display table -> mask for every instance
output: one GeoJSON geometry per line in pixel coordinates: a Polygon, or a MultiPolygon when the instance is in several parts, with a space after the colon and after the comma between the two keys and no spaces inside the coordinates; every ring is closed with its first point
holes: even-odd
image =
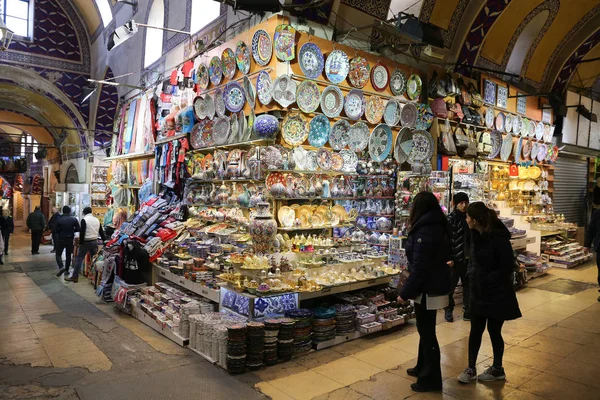
{"type": "Polygon", "coordinates": [[[141,305],[138,303],[131,307],[132,312],[132,316],[145,324],[169,339],[174,342],[183,347],[188,345],[189,341],[189,338],[184,338],[182,337],[167,326],[154,319],[142,309],[141,305]]]}

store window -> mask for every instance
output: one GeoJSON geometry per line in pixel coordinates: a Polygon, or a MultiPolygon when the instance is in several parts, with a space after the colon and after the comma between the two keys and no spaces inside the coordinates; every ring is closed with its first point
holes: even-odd
{"type": "Polygon", "coordinates": [[[191,33],[195,33],[199,31],[216,19],[220,15],[220,11],[221,3],[216,1],[198,0],[193,0],[191,17],[190,30],[191,33]]]}
{"type": "Polygon", "coordinates": [[[35,155],[38,151],[38,142],[30,135],[26,133],[22,133],[20,141],[20,157],[26,157],[28,153],[32,153],[32,161],[37,163],[37,159],[35,155]]]}
{"type": "Polygon", "coordinates": [[[100,13],[104,28],[105,27],[112,21],[112,13],[111,8],[109,2],[109,0],[95,0],[98,9],[100,13]]]}
{"type": "Polygon", "coordinates": [[[7,27],[19,38],[30,39],[33,37],[33,6],[34,0],[0,0],[0,14],[7,27]]]}
{"type": "MultiPolygon", "coordinates": [[[[162,56],[163,46],[163,37],[164,31],[160,29],[146,28],[144,67],[148,67],[155,62],[162,56]]],[[[162,28],[164,27],[164,4],[163,0],[153,0],[148,19],[147,24],[151,26],[162,28]]]]}

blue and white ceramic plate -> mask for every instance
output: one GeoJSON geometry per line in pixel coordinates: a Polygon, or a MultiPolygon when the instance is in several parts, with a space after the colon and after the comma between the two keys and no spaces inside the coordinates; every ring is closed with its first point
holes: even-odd
{"type": "Polygon", "coordinates": [[[418,130],[412,131],[412,136],[413,144],[411,152],[409,156],[408,161],[411,165],[421,163],[427,163],[430,161],[433,154],[435,145],[432,136],[426,131],[418,130]]]}
{"type": "Polygon", "coordinates": [[[362,91],[358,89],[353,89],[348,92],[345,98],[344,103],[344,109],[346,114],[349,118],[353,120],[357,120],[361,118],[365,111],[366,103],[364,96],[362,91]]]}
{"type": "Polygon", "coordinates": [[[329,118],[333,118],[338,117],[344,107],[344,97],[342,91],[336,86],[329,86],[324,89],[321,95],[320,104],[322,112],[329,118]]]}
{"type": "Polygon", "coordinates": [[[350,124],[346,119],[341,119],[336,122],[331,128],[329,135],[329,143],[333,150],[340,150],[344,148],[348,145],[349,141],[349,136],[350,124]]]}
{"type": "Polygon", "coordinates": [[[500,153],[502,145],[502,134],[500,131],[494,130],[491,134],[491,138],[492,148],[489,155],[488,156],[489,159],[492,159],[497,158],[500,153]]]}
{"type": "Polygon", "coordinates": [[[349,138],[348,147],[352,150],[356,152],[362,151],[367,147],[369,140],[370,131],[368,126],[365,122],[359,121],[350,127],[349,132],[349,138]]]}
{"type": "Polygon", "coordinates": [[[256,84],[256,90],[257,96],[260,102],[264,105],[268,105],[272,101],[273,95],[273,84],[271,79],[269,73],[263,70],[258,73],[256,84]]]}
{"type": "Polygon", "coordinates": [[[337,84],[343,82],[346,78],[348,74],[349,70],[349,61],[348,57],[344,51],[340,50],[335,50],[328,55],[325,65],[325,72],[328,78],[332,83],[337,84]]]}
{"type": "Polygon", "coordinates": [[[254,59],[258,65],[262,66],[266,66],[270,61],[272,56],[273,48],[272,41],[269,35],[265,30],[259,29],[254,33],[252,41],[252,54],[254,59]]]}
{"type": "Polygon", "coordinates": [[[385,160],[389,155],[391,151],[393,138],[391,129],[388,125],[384,124],[380,124],[375,127],[369,138],[369,154],[372,160],[376,162],[380,162],[385,160]]]}
{"type": "Polygon", "coordinates": [[[245,101],[245,97],[244,90],[238,81],[234,81],[229,83],[228,83],[223,93],[223,98],[226,107],[230,112],[235,113],[239,112],[244,107],[245,101]]]}
{"type": "Polygon", "coordinates": [[[319,148],[325,145],[328,141],[331,128],[329,119],[325,115],[319,114],[312,119],[310,123],[310,127],[308,141],[311,146],[319,148]]]}
{"type": "Polygon", "coordinates": [[[322,74],[324,66],[324,58],[320,48],[315,44],[311,42],[308,42],[301,46],[298,57],[299,64],[302,71],[305,76],[311,79],[316,79],[322,74]]]}
{"type": "Polygon", "coordinates": [[[390,99],[385,106],[384,113],[383,117],[386,124],[390,126],[395,126],[399,124],[400,118],[400,113],[399,111],[400,105],[398,101],[394,99],[390,99]]]}

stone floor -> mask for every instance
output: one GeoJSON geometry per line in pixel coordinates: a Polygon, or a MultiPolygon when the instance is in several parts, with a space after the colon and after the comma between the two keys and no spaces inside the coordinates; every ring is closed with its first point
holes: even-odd
{"type": "MultiPolygon", "coordinates": [[[[592,264],[569,270],[553,269],[548,276],[531,281],[528,287],[517,293],[524,318],[506,323],[503,333],[506,343],[504,363],[507,374],[506,382],[458,384],[455,377],[466,365],[469,324],[459,318],[453,323],[445,323],[440,313],[438,320],[438,338],[442,347],[443,393],[422,395],[411,392],[410,385],[415,379],[406,375],[405,369],[415,364],[418,336],[413,322],[394,331],[378,334],[307,355],[257,372],[231,376],[188,350],[180,347],[131,317],[116,312],[112,306],[98,301],[91,286],[84,280],[72,285],[54,277],[56,266],[49,246],[43,246],[40,255],[30,255],[28,237],[21,233],[12,238],[10,255],[4,257],[5,265],[0,266],[0,399],[189,399],[257,399],[269,397],[275,399],[459,399],[600,399],[600,305],[596,286],[571,295],[537,288],[561,278],[586,283],[595,283],[597,271],[592,264]]],[[[491,345],[486,334],[478,362],[480,370],[491,363],[491,345]]]]}

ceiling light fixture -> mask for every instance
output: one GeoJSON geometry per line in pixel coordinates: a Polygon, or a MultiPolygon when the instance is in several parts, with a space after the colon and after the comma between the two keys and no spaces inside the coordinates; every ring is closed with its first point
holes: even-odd
{"type": "Polygon", "coordinates": [[[84,103],[95,93],[97,89],[97,85],[96,84],[92,82],[87,86],[82,88],[82,97],[80,103],[84,103]]]}
{"type": "Polygon", "coordinates": [[[88,82],[93,82],[91,83],[99,84],[115,86],[121,86],[136,89],[143,90],[147,89],[146,88],[142,86],[138,86],[121,83],[110,81],[105,80],[101,80],[87,79],[88,82]]]}
{"type": "Polygon", "coordinates": [[[186,34],[184,35],[192,36],[190,32],[167,28],[154,26],[140,23],[136,23],[134,20],[130,20],[125,24],[117,28],[110,36],[108,40],[107,47],[108,51],[110,51],[123,43],[128,39],[134,36],[138,31],[138,27],[142,27],[172,32],[186,34]]]}

